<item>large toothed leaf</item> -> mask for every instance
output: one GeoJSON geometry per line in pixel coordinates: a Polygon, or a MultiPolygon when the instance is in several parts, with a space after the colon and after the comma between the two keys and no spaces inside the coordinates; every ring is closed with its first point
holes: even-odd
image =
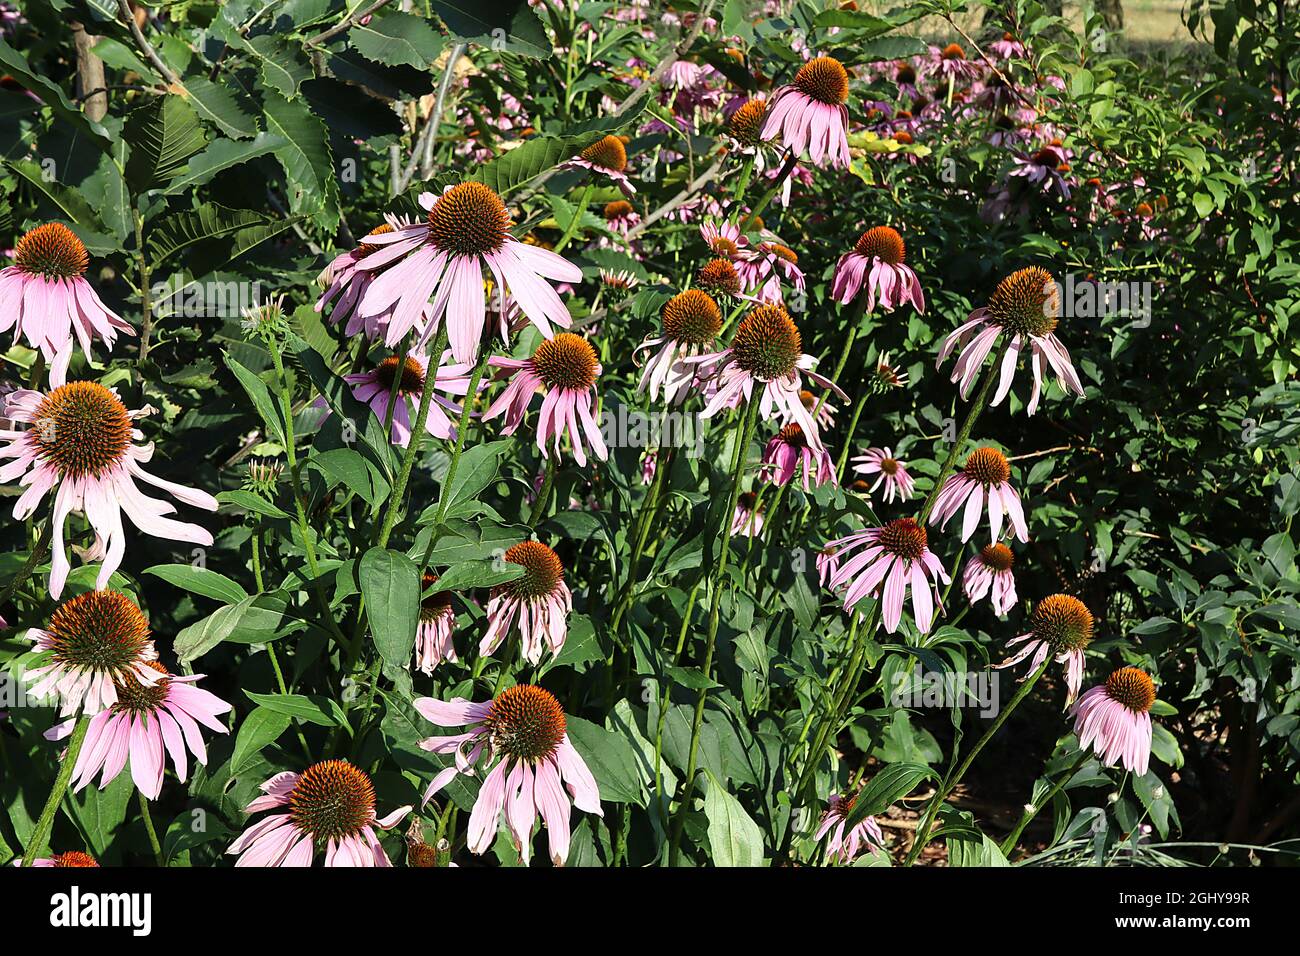
{"type": "Polygon", "coordinates": [[[178,195],[193,187],[205,184],[222,171],[275,151],[287,144],[283,138],[270,133],[261,133],[252,141],[239,141],[219,138],[189,160],[187,171],[173,180],[166,190],[167,195],[178,195]]]}
{"type": "Polygon", "coordinates": [[[166,186],[184,170],[190,157],[204,148],[206,139],[197,114],[191,105],[180,95],[168,95],[156,99],[134,111],[128,118],[123,129],[123,137],[131,147],[125,171],[127,181],[137,193],[166,186]]]}
{"type": "Polygon", "coordinates": [[[530,57],[542,58],[551,56],[552,49],[541,21],[526,0],[500,0],[488,4],[480,0],[431,0],[431,7],[453,34],[462,39],[473,40],[490,47],[495,51],[507,51],[530,57]]]}
{"type": "Polygon", "coordinates": [[[322,228],[333,232],[340,219],[338,177],[336,172],[325,126],[302,100],[292,102],[268,90],[265,101],[265,117],[268,131],[284,138],[285,144],[274,151],[288,179],[290,207],[293,211],[310,217],[322,228]]]}
{"type": "Polygon", "coordinates": [[[369,59],[388,66],[404,65],[424,69],[435,62],[445,45],[442,37],[425,19],[397,11],[391,11],[365,25],[354,26],[348,33],[350,41],[357,51],[369,59]]]}
{"type": "Polygon", "coordinates": [[[255,117],[248,112],[241,103],[239,95],[226,86],[205,77],[192,77],[184,80],[184,91],[193,107],[203,121],[211,124],[228,137],[239,139],[253,137],[258,130],[255,117]]]}

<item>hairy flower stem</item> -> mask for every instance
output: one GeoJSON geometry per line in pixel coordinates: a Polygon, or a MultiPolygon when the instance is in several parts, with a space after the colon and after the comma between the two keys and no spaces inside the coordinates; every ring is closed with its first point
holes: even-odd
{"type": "Polygon", "coordinates": [[[590,201],[591,195],[594,189],[594,182],[589,178],[576,206],[572,217],[560,239],[556,244],[553,251],[558,254],[566,247],[575,234],[590,201]]]}
{"type": "MultiPolygon", "coordinates": [[[[386,547],[399,514],[403,507],[406,490],[414,464],[427,431],[424,425],[431,405],[437,376],[437,368],[446,345],[448,337],[446,320],[440,325],[430,357],[429,365],[422,388],[418,410],[412,425],[410,438],[402,460],[397,478],[391,491],[385,516],[376,544],[380,548],[386,547]]],[[[466,400],[467,406],[472,396],[467,393],[466,400]]],[[[400,365],[397,374],[400,379],[400,365]]]]}
{"type": "Polygon", "coordinates": [[[49,548],[52,537],[52,521],[48,521],[44,526],[39,538],[30,551],[28,557],[20,569],[13,576],[0,593],[0,608],[8,603],[15,595],[23,583],[27,580],[44,557],[49,548]]]}
{"type": "Polygon", "coordinates": [[[918,522],[923,526],[932,511],[936,498],[944,483],[954,470],[956,461],[972,431],[976,421],[986,405],[994,383],[998,376],[1004,349],[999,349],[985,376],[977,393],[971,404],[966,418],[951,447],[944,463],[922,507],[918,522]]]}
{"type": "Polygon", "coordinates": [[[77,719],[64,756],[46,802],[32,832],[22,859],[22,865],[29,868],[47,842],[58,810],[68,790],[74,768],[89,728],[90,717],[83,713],[77,719]]]}
{"type": "Polygon", "coordinates": [[[268,348],[276,374],[284,430],[286,459],[288,460],[297,527],[312,580],[310,588],[318,603],[325,626],[333,632],[337,642],[344,643],[346,639],[334,618],[328,600],[320,588],[318,563],[314,536],[309,524],[303,490],[300,464],[297,455],[293,419],[292,397],[280,350],[274,343],[268,343],[268,348]]]}
{"type": "MultiPolygon", "coordinates": [[[[728,502],[723,511],[719,531],[721,539],[718,557],[709,575],[710,609],[707,626],[705,655],[701,671],[707,681],[711,679],[716,640],[720,619],[723,584],[730,553],[732,515],[739,497],[748,446],[751,439],[757,417],[758,403],[752,399],[746,407],[733,454],[731,488],[728,502]]],[[[699,692],[695,709],[685,778],[676,816],[673,821],[670,838],[669,865],[676,866],[678,858],[683,827],[694,789],[699,743],[707,697],[707,684],[699,692]]]]}
{"type": "Polygon", "coordinates": [[[928,842],[934,822],[940,809],[948,796],[959,783],[978,755],[997,732],[1041,677],[1051,662],[1050,656],[1025,681],[957,769],[946,777],[932,799],[923,822],[917,831],[915,840],[904,865],[913,865],[928,842]]]}
{"type": "Polygon", "coordinates": [[[1024,830],[1040,811],[1044,807],[1048,805],[1090,758],[1090,750],[1084,749],[1069,769],[1063,773],[1042,798],[1030,804],[1016,826],[1000,845],[1001,853],[1008,858],[1016,846],[1024,830]]]}
{"type": "Polygon", "coordinates": [[[558,453],[547,457],[543,484],[536,497],[527,523],[530,530],[535,529],[546,511],[553,492],[557,468],[558,453]]]}
{"type": "Polygon", "coordinates": [[[137,795],[142,819],[157,866],[161,868],[166,867],[166,860],[154,825],[149,807],[149,801],[143,793],[137,790],[137,795]]]}
{"type": "Polygon", "coordinates": [[[450,506],[450,490],[453,486],[468,434],[471,416],[472,405],[488,365],[490,350],[484,345],[481,356],[472,374],[467,390],[458,424],[453,452],[439,492],[438,509],[430,528],[429,539],[417,569],[422,572],[428,565],[450,506]]]}
{"type": "Polygon", "coordinates": [[[643,500],[632,530],[633,549],[629,562],[628,574],[615,605],[615,610],[611,618],[611,631],[616,634],[622,621],[635,603],[635,589],[640,561],[659,507],[662,488],[671,465],[673,448],[669,448],[665,453],[663,460],[658,463],[651,487],[643,500]]]}
{"type": "Polygon", "coordinates": [[[729,222],[734,224],[738,221],[743,204],[743,200],[754,168],[754,157],[748,157],[742,167],[732,196],[732,208],[728,217],[729,222]]]}
{"type": "Polygon", "coordinates": [[[847,463],[851,450],[855,431],[870,394],[869,392],[863,392],[855,403],[854,410],[844,437],[844,443],[836,467],[837,483],[842,484],[847,463]]]}
{"type": "Polygon", "coordinates": [[[784,162],[771,186],[740,224],[741,232],[747,231],[760,216],[783,186],[788,177],[797,163],[798,156],[792,151],[784,162]]]}

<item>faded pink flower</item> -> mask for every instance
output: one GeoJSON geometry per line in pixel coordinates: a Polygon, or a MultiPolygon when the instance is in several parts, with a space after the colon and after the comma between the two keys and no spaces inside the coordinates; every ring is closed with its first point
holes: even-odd
{"type": "Polygon", "coordinates": [[[939,599],[936,582],[950,583],[950,578],[939,559],[929,549],[925,528],[912,518],[898,518],[880,527],[867,529],[827,543],[824,549],[835,549],[836,568],[830,579],[830,589],[844,588],[843,599],[845,608],[851,611],[866,596],[877,596],[881,602],[883,622],[887,632],[894,633],[898,629],[907,592],[911,588],[913,612],[917,629],[922,633],[928,633],[933,623],[934,608],[939,599]],[[846,559],[846,553],[864,545],[865,549],[846,559]]]}
{"type": "Polygon", "coordinates": [[[1154,684],[1146,672],[1134,667],[1122,667],[1111,674],[1104,684],[1091,688],[1082,695],[1074,706],[1075,728],[1081,750],[1087,750],[1091,746],[1107,767],[1119,765],[1139,776],[1144,776],[1148,770],[1153,734],[1153,727],[1149,711],[1156,699],[1154,684]]]}
{"type": "Polygon", "coordinates": [[[760,136],[765,140],[779,139],[796,156],[806,154],[816,166],[848,167],[851,162],[847,139],[848,114],[844,105],[848,98],[849,80],[844,67],[834,58],[822,56],[803,63],[790,84],[780,87],[770,99],[760,136]]]}

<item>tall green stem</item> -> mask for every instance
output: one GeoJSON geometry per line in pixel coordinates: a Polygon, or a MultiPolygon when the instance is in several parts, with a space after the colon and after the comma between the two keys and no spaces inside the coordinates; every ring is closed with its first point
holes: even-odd
{"type": "Polygon", "coordinates": [[[91,718],[83,713],[79,716],[69,739],[69,743],[48,797],[30,837],[22,862],[23,867],[31,866],[37,855],[46,844],[53,826],[54,819],[69,787],[73,770],[85,739],[91,718]]]}
{"type": "Polygon", "coordinates": [[[152,818],[149,806],[149,801],[143,793],[137,790],[138,803],[141,811],[141,816],[155,860],[157,866],[161,868],[166,866],[166,861],[152,818]]]}
{"type": "MultiPolygon", "coordinates": [[[[702,672],[707,682],[711,678],[717,633],[719,625],[724,578],[730,554],[732,516],[739,496],[744,470],[746,454],[756,421],[758,405],[756,398],[748,402],[733,454],[731,488],[728,502],[723,512],[719,532],[721,539],[718,559],[709,576],[710,590],[710,610],[706,634],[706,646],[702,672]]],[[[688,754],[687,769],[677,813],[673,821],[670,839],[669,866],[676,866],[683,826],[693,793],[699,743],[708,691],[707,684],[701,688],[697,699],[688,754]]]]}
{"type": "Polygon", "coordinates": [[[957,770],[946,778],[932,799],[922,824],[918,829],[916,838],[905,862],[909,866],[914,863],[928,842],[935,818],[948,796],[961,780],[979,754],[998,731],[1041,677],[1051,662],[1050,656],[1024,681],[1019,689],[960,765],[957,770]]]}
{"type": "Polygon", "coordinates": [[[1017,845],[1024,830],[1035,817],[1074,776],[1090,758],[1091,752],[1084,748],[1072,765],[1056,782],[1041,799],[1028,805],[1016,827],[1004,840],[1000,846],[1002,854],[1008,858],[1017,845]]]}

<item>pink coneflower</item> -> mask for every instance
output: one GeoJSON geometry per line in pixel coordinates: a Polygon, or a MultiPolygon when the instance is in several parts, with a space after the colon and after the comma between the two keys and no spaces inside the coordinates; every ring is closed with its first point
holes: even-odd
{"type": "Polygon", "coordinates": [[[848,98],[849,82],[847,72],[838,60],[822,56],[803,63],[790,84],[780,87],[770,101],[761,132],[762,140],[772,140],[779,135],[782,143],[797,156],[807,154],[812,163],[820,167],[828,164],[833,167],[848,167],[851,163],[847,139],[848,112],[844,105],[848,98]]]}
{"type": "Polygon", "coordinates": [[[998,615],[1005,615],[1018,601],[1012,569],[1015,557],[1009,547],[999,542],[984,546],[976,555],[967,561],[962,579],[963,592],[972,605],[991,593],[991,604],[998,615]]]}
{"type": "Polygon", "coordinates": [[[74,333],[84,355],[89,359],[92,339],[98,338],[111,348],[118,332],[134,335],[134,329],[104,304],[84,277],[90,258],[83,243],[69,228],[59,223],[48,223],[31,230],[19,239],[14,250],[15,264],[0,270],[0,333],[13,327],[15,343],[21,337],[42,353],[49,366],[50,384],[55,387],[64,385],[73,349],[74,333]]]}
{"type": "Polygon", "coordinates": [[[1013,167],[1007,176],[1023,178],[1028,182],[1037,186],[1047,195],[1055,193],[1068,200],[1072,192],[1065,177],[1070,173],[1070,166],[1066,162],[1058,146],[1045,146],[1028,156],[1013,156],[1013,167]]]}
{"type": "Polygon", "coordinates": [[[755,171],[762,172],[767,162],[766,151],[761,134],[767,110],[767,104],[764,98],[758,97],[745,100],[733,111],[728,119],[729,151],[740,155],[752,157],[755,171]]]}
{"type": "MultiPolygon", "coordinates": [[[[116,682],[116,703],[92,717],[73,771],[74,790],[81,791],[100,773],[99,789],[103,789],[119,775],[129,760],[131,776],[139,792],[152,801],[161,793],[166,760],[169,755],[180,783],[185,783],[188,772],[187,747],[201,766],[208,762],[199,724],[218,734],[229,731],[216,717],[230,711],[232,706],[209,692],[192,685],[204,675],[172,676],[157,660],[145,663],[160,675],[153,684],[143,684],[128,674],[116,682]]],[[[74,721],[67,721],[46,733],[47,739],[62,739],[72,733],[74,721]]]]}
{"type": "Polygon", "coordinates": [[[748,240],[735,223],[727,222],[718,223],[712,220],[701,222],[700,233],[702,238],[715,257],[726,259],[734,263],[741,259],[748,246],[748,240]]]}
{"type": "Polygon", "coordinates": [[[814,837],[817,841],[829,835],[826,845],[827,857],[848,865],[865,850],[875,853],[880,851],[884,844],[882,832],[874,817],[867,816],[848,829],[848,817],[856,803],[857,795],[847,798],[838,794],[832,794],[814,837]]]}
{"type": "Polygon", "coordinates": [[[753,538],[759,537],[763,529],[765,506],[759,502],[757,494],[751,491],[740,494],[733,512],[731,528],[731,534],[753,538]]]}
{"type": "Polygon", "coordinates": [[[935,499],[929,523],[945,526],[956,513],[963,511],[961,540],[965,542],[975,533],[986,501],[992,542],[996,542],[1001,534],[1004,513],[1020,542],[1028,542],[1028,532],[1019,496],[1009,483],[1010,465],[1002,453],[990,447],[979,447],[968,456],[961,471],[947,478],[935,499]]]}
{"type": "Polygon", "coordinates": [[[882,393],[891,389],[906,387],[909,382],[907,373],[891,364],[888,352],[882,352],[878,357],[873,376],[869,380],[869,385],[873,391],[882,393]]]}
{"type": "Polygon", "coordinates": [[[818,574],[819,586],[826,587],[838,568],[838,548],[827,546],[818,551],[815,558],[815,566],[818,574]]]}
{"type": "Polygon", "coordinates": [[[260,785],[265,795],[255,799],[245,808],[248,813],[287,806],[287,812],[269,815],[247,828],[226,852],[239,856],[236,867],[306,867],[312,864],[318,843],[324,843],[326,867],[391,867],[391,863],[373,828],[391,829],[413,809],[405,805],[382,819],[375,816],[375,791],[368,775],[345,760],[331,759],[314,764],[301,773],[282,772],[260,785]]]}
{"type": "Polygon", "coordinates": [[[392,349],[423,318],[431,295],[434,299],[422,337],[427,340],[447,313],[449,342],[458,362],[476,361],[487,312],[483,270],[488,268],[497,288],[508,293],[546,339],[552,337],[552,323],[567,328],[571,321],[569,311],[547,280],[578,283],[582,278],[581,269],[551,251],[519,241],[510,234],[510,217],[499,195],[483,184],[470,181],[447,187],[440,197],[424,192],[418,201],[427,212],[425,221],[367,238],[370,243],[385,247],[358,262],[359,271],[383,271],[368,287],[357,307],[362,316],[391,314],[384,342],[392,349]]]}
{"type": "Polygon", "coordinates": [[[772,481],[778,485],[789,484],[798,466],[802,466],[802,484],[805,492],[810,491],[810,482],[817,486],[836,481],[834,462],[826,448],[814,449],[810,447],[802,428],[797,424],[792,423],[782,427],[778,433],[767,443],[761,461],[769,467],[772,481]]]}
{"type": "Polygon", "coordinates": [[[1138,668],[1127,666],[1114,671],[1103,684],[1090,689],[1082,695],[1074,706],[1075,728],[1080,748],[1086,751],[1090,745],[1106,766],[1120,765],[1139,776],[1147,774],[1152,743],[1153,728],[1149,711],[1156,699],[1156,692],[1150,676],[1138,668]]]}
{"type": "Polygon", "coordinates": [[[697,368],[685,360],[705,353],[714,343],[722,325],[722,314],[712,295],[698,289],[689,289],[670,298],[661,309],[662,332],[658,337],[645,339],[636,349],[634,355],[644,350],[656,350],[644,366],[637,390],[638,394],[648,390],[651,398],[658,401],[661,391],[664,402],[669,405],[680,404],[688,395],[696,379],[697,368]]]}
{"type": "Polygon", "coordinates": [[[630,203],[625,200],[616,200],[604,204],[603,213],[606,224],[611,230],[624,236],[641,221],[641,217],[630,203]]]}
{"type": "Polygon", "coordinates": [[[901,460],[895,458],[891,448],[870,448],[862,455],[853,457],[854,471],[860,474],[877,476],[874,483],[870,486],[869,493],[874,493],[883,482],[885,487],[884,496],[885,503],[892,503],[896,498],[901,501],[907,501],[912,497],[915,483],[901,460]]]}
{"type": "Polygon", "coordinates": [[[928,549],[928,539],[924,527],[911,518],[898,518],[878,528],[872,528],[829,542],[826,548],[835,548],[839,564],[829,583],[832,590],[846,586],[843,598],[845,608],[850,611],[867,595],[876,596],[881,600],[883,621],[888,632],[893,633],[898,629],[907,592],[911,588],[913,612],[917,629],[922,633],[928,633],[932,625],[934,607],[938,600],[937,582],[950,583],[950,578],[939,559],[928,549]],[[844,552],[867,544],[864,550],[845,561],[844,552]]]}
{"type": "Polygon", "coordinates": [[[952,43],[942,48],[935,46],[930,48],[929,60],[930,72],[947,78],[951,81],[956,80],[971,80],[979,77],[981,70],[979,65],[968,60],[964,50],[960,44],[952,43]]]}
{"type": "Polygon", "coordinates": [[[627,270],[613,270],[602,268],[599,274],[601,286],[601,292],[609,302],[616,303],[624,301],[640,283],[639,278],[633,273],[627,270]]]}
{"type": "Polygon", "coordinates": [[[740,293],[742,284],[740,275],[735,264],[728,259],[719,257],[711,260],[698,270],[696,277],[696,285],[705,292],[713,296],[732,298],[740,293]]]}
{"type": "Polygon", "coordinates": [[[523,541],[506,550],[503,560],[524,568],[523,576],[492,588],[487,609],[488,627],[478,649],[481,656],[494,654],[517,620],[521,637],[520,656],[534,666],[540,662],[544,650],[549,648],[553,655],[559,655],[567,637],[567,616],[572,608],[572,595],[564,580],[564,565],[553,549],[540,541],[523,541]]]}
{"type": "MultiPolygon", "coordinates": [[[[318,282],[327,286],[313,307],[318,314],[337,297],[330,312],[330,319],[334,324],[345,323],[344,333],[349,337],[361,334],[372,340],[385,336],[392,310],[363,317],[357,307],[375,277],[375,273],[358,268],[363,259],[381,250],[382,246],[366,242],[368,238],[392,233],[396,228],[410,228],[411,222],[404,217],[392,217],[391,221],[380,224],[363,238],[356,247],[335,257],[318,276],[318,282]]],[[[424,324],[421,316],[416,323],[417,335],[423,334],[424,324]]]]}
{"type": "Polygon", "coordinates": [[[756,306],[739,323],[730,347],[718,352],[691,358],[686,361],[698,364],[702,378],[709,378],[716,390],[701,414],[705,419],[724,409],[758,398],[763,419],[778,418],[801,425],[812,449],[823,448],[816,424],[800,399],[801,371],[819,386],[831,389],[843,398],[849,397],[831,381],[815,373],[816,359],[803,353],[800,333],[783,306],[774,304],[756,306]],[[761,397],[754,394],[757,386],[761,386],[761,397]]]}
{"type": "Polygon", "coordinates": [[[510,383],[482,417],[486,421],[505,414],[504,434],[509,435],[518,429],[533,397],[541,386],[546,392],[537,426],[536,443],[543,457],[549,457],[547,442],[553,439],[554,451],[559,456],[562,436],[568,434],[575,459],[581,467],[588,463],[581,438],[584,432],[596,456],[604,461],[609,455],[593,412],[593,399],[595,383],[602,370],[594,350],[585,338],[569,333],[561,333],[554,338],[542,341],[530,359],[523,360],[494,356],[488,362],[495,367],[510,370],[497,377],[510,376],[510,383]]]}
{"type": "Polygon", "coordinates": [[[882,309],[888,312],[909,302],[919,314],[925,312],[925,298],[918,278],[913,270],[905,264],[905,244],[900,234],[889,226],[876,226],[862,233],[853,250],[841,256],[837,264],[832,287],[832,297],[842,304],[850,304],[864,289],[867,296],[866,311],[873,311],[878,300],[882,309]]]}
{"type": "Polygon", "coordinates": [[[821,428],[829,428],[833,426],[835,414],[839,411],[837,406],[808,390],[800,390],[799,396],[800,400],[809,413],[813,415],[817,424],[821,428]]]}
{"type": "MultiPolygon", "coordinates": [[[[80,851],[67,851],[51,857],[32,860],[31,867],[80,868],[99,868],[100,864],[90,855],[80,851]]],[[[14,866],[21,866],[22,860],[15,860],[14,866]]]]}
{"type": "MultiPolygon", "coordinates": [[[[444,661],[455,663],[457,658],[452,638],[455,620],[450,591],[438,591],[421,600],[416,636],[415,655],[417,668],[426,675],[431,675],[438,664],[444,661]]],[[[422,575],[422,594],[438,582],[438,575],[427,572],[422,575]]]]}
{"type": "Polygon", "coordinates": [[[1067,707],[1076,699],[1081,685],[1084,669],[1084,653],[1093,636],[1094,618],[1082,601],[1070,595],[1054,594],[1039,601],[1030,616],[1030,631],[1006,642],[1009,648],[1019,644],[1025,645],[1012,656],[994,667],[1000,669],[1015,666],[1032,655],[1029,672],[1036,672],[1050,654],[1055,656],[1056,662],[1066,664],[1067,707]]]}
{"type": "Polygon", "coordinates": [[[1026,54],[1025,46],[1009,32],[1004,32],[1001,38],[991,43],[988,48],[1001,59],[1023,59],[1026,54]]]}
{"type": "Polygon", "coordinates": [[[501,692],[494,700],[475,703],[459,697],[447,703],[431,698],[417,698],[415,708],[427,719],[439,727],[469,726],[466,733],[428,738],[420,743],[421,748],[438,754],[456,753],[456,764],[435,776],[424,796],[426,802],[460,772],[469,774],[486,749],[488,762],[500,758],[483,780],[468,823],[468,846],[472,853],[484,854],[494,843],[503,809],[508,828],[526,866],[531,858],[532,829],[539,812],[546,827],[550,859],[559,866],[567,859],[570,836],[570,802],[581,810],[603,817],[598,787],[589,769],[566,735],[567,717],[552,693],[534,685],[516,685],[501,692]]]}
{"type": "MultiPolygon", "coordinates": [[[[396,386],[397,402],[392,411],[392,442],[404,448],[410,441],[412,421],[418,411],[428,369],[428,359],[423,355],[411,354],[402,358],[391,356],[384,359],[370,371],[345,375],[344,380],[350,384],[355,398],[369,405],[381,422],[389,421],[390,402],[396,386]]],[[[443,352],[442,362],[435,371],[435,394],[431,398],[425,422],[425,432],[437,438],[454,441],[457,433],[452,417],[459,418],[461,406],[437,393],[464,396],[468,391],[472,368],[468,363],[450,363],[451,351],[443,352]]]]}
{"type": "Polygon", "coordinates": [[[968,397],[985,359],[1004,332],[1011,339],[1002,363],[998,388],[991,404],[996,406],[1007,396],[1022,351],[1028,344],[1032,353],[1033,385],[1027,411],[1031,416],[1036,411],[1045,370],[1050,365],[1063,389],[1082,397],[1084,392],[1067,350],[1055,335],[1061,309],[1059,289],[1050,273],[1040,267],[1031,267],[1015,272],[1001,281],[987,305],[972,312],[967,321],[945,337],[936,364],[937,368],[959,345],[961,349],[950,380],[960,383],[961,396],[968,397]]]}
{"type": "Polygon", "coordinates": [[[642,485],[648,485],[652,483],[656,474],[658,466],[658,454],[653,448],[645,452],[641,459],[641,481],[642,485]]]}
{"type": "Polygon", "coordinates": [[[625,195],[632,196],[637,192],[625,173],[628,163],[625,144],[621,138],[615,135],[606,135],[594,143],[586,147],[576,156],[561,164],[559,168],[583,169],[595,172],[603,175],[615,183],[625,195]]]}
{"type": "Polygon", "coordinates": [[[46,629],[31,628],[27,634],[39,656],[34,665],[25,670],[22,678],[32,684],[28,694],[38,699],[56,695],[60,702],[60,717],[69,717],[80,711],[93,716],[118,703],[117,684],[133,677],[146,686],[154,683],[159,675],[149,664],[157,658],[147,619],[133,601],[116,591],[91,591],[69,599],[55,610],[46,629]]]}
{"type": "Polygon", "coordinates": [[[668,68],[660,80],[661,84],[665,89],[678,90],[696,85],[708,72],[708,68],[684,59],[677,59],[668,68]]]}
{"type": "Polygon", "coordinates": [[[152,457],[154,446],[132,444],[144,438],[133,422],[147,412],[128,411],[114,391],[92,382],[79,381],[56,387],[49,393],[23,389],[10,395],[4,417],[31,428],[0,431],[0,459],[15,459],[0,469],[0,483],[18,482],[27,487],[14,506],[14,518],[24,520],[52,490],[56,489],[51,517],[54,537],[49,584],[51,598],[60,596],[70,568],[65,549],[64,529],[69,513],[82,512],[96,534],[93,552],[103,558],[95,587],[102,590],[121,563],[125,551],[122,512],[143,532],[165,539],[208,546],[214,542],[210,533],[201,527],[164,517],[175,510],[171,503],[146,496],[136,485],[136,479],[164,490],[189,505],[216,512],[219,503],[209,494],[158,478],[140,467],[152,457]]]}
{"type": "MultiPolygon", "coordinates": [[[[798,256],[792,249],[777,242],[764,242],[746,258],[755,270],[746,286],[757,289],[755,296],[758,301],[768,303],[779,303],[783,301],[782,282],[789,283],[797,293],[806,290],[805,276],[798,264],[798,256]]],[[[741,273],[743,279],[745,274],[742,268],[741,273]]]]}

